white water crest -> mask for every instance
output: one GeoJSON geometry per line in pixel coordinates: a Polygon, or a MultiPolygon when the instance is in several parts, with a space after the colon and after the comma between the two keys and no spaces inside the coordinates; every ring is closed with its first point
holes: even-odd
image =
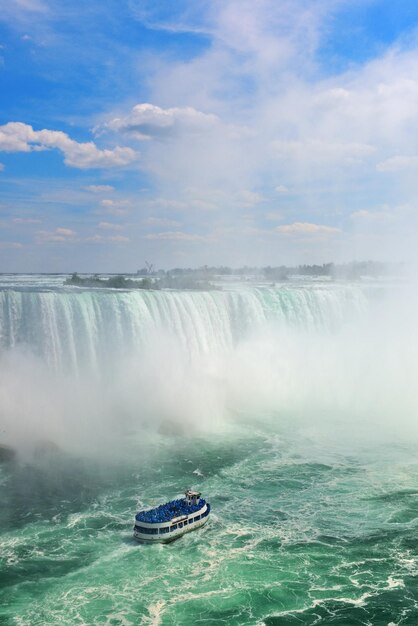
{"type": "Polygon", "coordinates": [[[383,287],[340,283],[292,283],[276,287],[258,286],[232,287],[207,292],[86,290],[74,288],[47,288],[43,282],[39,287],[18,285],[0,291],[1,401],[3,439],[15,444],[40,439],[49,439],[64,447],[116,446],[119,438],[158,431],[174,433],[222,428],[250,416],[273,415],[275,420],[303,420],[314,423],[375,420],[384,425],[397,412],[410,423],[418,407],[413,378],[418,359],[411,346],[415,340],[405,326],[381,316],[385,301],[383,287]],[[412,367],[399,369],[399,361],[412,367]]]}

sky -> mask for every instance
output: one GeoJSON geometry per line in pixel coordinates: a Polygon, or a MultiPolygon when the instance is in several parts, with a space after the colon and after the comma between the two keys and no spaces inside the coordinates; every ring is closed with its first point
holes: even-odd
{"type": "Polygon", "coordinates": [[[211,265],[256,266],[365,260],[409,262],[416,260],[418,177],[418,2],[412,0],[238,0],[0,0],[0,272],[134,272],[148,262],[159,268],[211,265]]]}

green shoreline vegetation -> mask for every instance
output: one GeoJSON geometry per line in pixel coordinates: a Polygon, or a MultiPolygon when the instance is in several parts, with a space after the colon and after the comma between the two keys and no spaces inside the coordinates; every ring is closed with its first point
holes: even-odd
{"type": "Polygon", "coordinates": [[[222,288],[215,282],[226,279],[267,281],[271,282],[284,282],[292,278],[299,277],[323,278],[329,280],[360,280],[365,277],[370,278],[382,278],[401,277],[405,275],[405,264],[388,264],[371,261],[342,264],[327,263],[320,265],[278,266],[233,268],[224,266],[203,266],[195,269],[189,268],[176,268],[168,270],[155,269],[153,265],[147,263],[145,267],[130,275],[119,274],[105,278],[98,275],[82,276],[75,272],[64,283],[65,285],[92,288],[130,289],[144,289],[151,290],[168,289],[197,290],[206,291],[222,288]]]}
{"type": "Polygon", "coordinates": [[[139,280],[133,280],[120,275],[113,276],[107,279],[103,278],[100,278],[98,274],[87,277],[82,277],[76,272],[71,275],[71,277],[65,280],[64,284],[69,285],[86,287],[105,288],[130,289],[153,289],[158,288],[153,280],[146,278],[139,280]]]}
{"type": "Polygon", "coordinates": [[[152,276],[147,276],[137,279],[128,278],[123,275],[117,275],[106,278],[102,278],[97,274],[86,277],[82,277],[77,273],[73,273],[70,278],[66,279],[64,283],[65,285],[94,288],[129,289],[127,290],[137,289],[158,290],[163,288],[168,289],[205,290],[205,291],[217,288],[207,281],[199,279],[193,277],[183,276],[178,277],[169,275],[162,277],[152,276]]]}

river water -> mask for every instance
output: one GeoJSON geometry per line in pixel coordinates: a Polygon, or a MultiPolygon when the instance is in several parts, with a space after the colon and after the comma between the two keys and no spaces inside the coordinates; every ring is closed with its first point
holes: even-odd
{"type": "Polygon", "coordinates": [[[334,624],[395,625],[418,623],[418,459],[416,371],[417,365],[414,305],[397,307],[405,292],[397,285],[300,282],[280,286],[230,285],[214,292],[125,292],[65,288],[62,277],[9,276],[0,280],[0,441],[18,451],[14,461],[0,465],[0,624],[5,626],[64,625],[267,625],[334,624]],[[200,489],[213,508],[208,525],[168,545],[139,545],[132,540],[134,513],[178,496],[189,486],[200,489]]]}

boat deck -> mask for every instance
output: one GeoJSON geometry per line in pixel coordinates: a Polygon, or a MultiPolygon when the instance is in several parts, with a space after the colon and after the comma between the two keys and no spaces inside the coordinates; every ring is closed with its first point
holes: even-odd
{"type": "Polygon", "coordinates": [[[200,499],[196,504],[189,504],[183,499],[176,500],[173,500],[150,510],[145,511],[141,511],[135,515],[135,521],[149,524],[170,522],[173,519],[184,516],[188,516],[200,510],[205,506],[206,502],[204,499],[200,499]]]}

